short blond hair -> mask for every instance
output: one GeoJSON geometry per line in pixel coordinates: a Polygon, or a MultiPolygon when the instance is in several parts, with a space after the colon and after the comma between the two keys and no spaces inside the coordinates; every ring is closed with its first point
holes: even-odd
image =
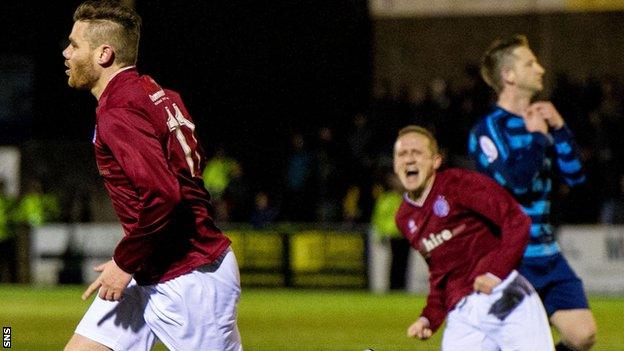
{"type": "Polygon", "coordinates": [[[122,5],[117,1],[95,1],[89,0],[78,6],[74,13],[73,18],[74,22],[79,21],[89,22],[85,35],[92,49],[103,44],[111,45],[114,49],[115,55],[115,59],[122,65],[135,65],[137,60],[141,26],[141,18],[134,10],[122,5]]]}
{"type": "Polygon", "coordinates": [[[506,65],[508,65],[509,59],[512,56],[515,49],[522,46],[529,47],[528,39],[525,35],[517,34],[511,37],[496,39],[489,47],[484,54],[481,61],[480,73],[484,81],[499,94],[503,87],[501,76],[502,68],[506,65]]]}
{"type": "Polygon", "coordinates": [[[416,133],[425,136],[429,141],[429,148],[433,155],[437,155],[439,152],[438,143],[432,132],[425,128],[421,126],[415,125],[409,125],[401,129],[400,129],[397,135],[397,141],[404,135],[411,133],[416,133]]]}

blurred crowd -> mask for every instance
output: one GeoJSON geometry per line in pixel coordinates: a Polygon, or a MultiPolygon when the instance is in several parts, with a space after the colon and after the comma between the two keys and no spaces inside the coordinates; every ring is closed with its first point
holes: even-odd
{"type": "MultiPolygon", "coordinates": [[[[370,102],[341,124],[323,125],[313,131],[295,132],[289,135],[287,156],[281,166],[281,175],[270,188],[264,189],[248,177],[245,164],[222,145],[209,151],[204,176],[205,185],[212,195],[218,223],[248,223],[259,229],[274,222],[336,222],[369,223],[377,200],[385,193],[397,191],[392,184],[392,148],[397,130],[408,124],[422,125],[433,131],[439,140],[446,167],[473,167],[466,154],[468,131],[476,120],[488,112],[494,102],[492,91],[480,80],[477,67],[467,66],[465,78],[455,81],[434,79],[427,84],[396,87],[382,81],[375,83],[370,102]]],[[[583,186],[571,189],[560,183],[553,202],[557,223],[624,223],[624,127],[623,82],[617,77],[592,77],[576,82],[563,74],[555,78],[551,94],[540,98],[552,101],[575,133],[589,180],[583,186]]],[[[12,199],[0,192],[0,242],[9,222],[28,222],[34,225],[47,221],[74,222],[88,222],[93,220],[93,188],[72,187],[71,194],[61,194],[45,187],[41,179],[28,179],[19,197],[12,199]]]]}
{"type": "MultiPolygon", "coordinates": [[[[205,173],[205,184],[213,196],[220,222],[249,222],[258,228],[274,221],[315,222],[341,222],[369,223],[376,202],[384,192],[393,191],[390,180],[392,173],[392,146],[397,130],[408,124],[422,125],[433,131],[440,142],[446,167],[474,168],[466,154],[468,131],[476,120],[488,112],[495,102],[492,93],[479,77],[477,67],[466,68],[466,78],[456,83],[434,78],[428,85],[411,85],[397,90],[382,82],[376,83],[371,104],[354,115],[348,128],[321,127],[313,134],[293,133],[290,137],[290,150],[277,191],[253,190],[245,178],[244,165],[233,158],[221,147],[214,152],[205,173]]],[[[574,81],[564,75],[558,75],[550,95],[540,98],[552,101],[575,133],[588,178],[585,185],[572,189],[558,183],[553,202],[556,223],[624,223],[624,127],[623,82],[615,77],[591,77],[581,81],[574,81]]]]}
{"type": "MultiPolygon", "coordinates": [[[[246,165],[222,145],[209,152],[203,177],[205,185],[212,197],[217,223],[247,224],[262,229],[276,222],[323,223],[337,222],[367,225],[380,243],[396,243],[396,247],[408,245],[399,243],[400,236],[389,228],[394,223],[384,219],[386,213],[399,205],[401,193],[392,170],[392,149],[396,131],[408,124],[422,125],[433,131],[438,139],[445,160],[443,167],[473,168],[466,151],[468,131],[476,120],[488,112],[494,103],[492,91],[481,81],[476,68],[468,66],[465,79],[450,82],[443,79],[435,79],[425,85],[409,85],[398,89],[385,82],[375,84],[370,103],[348,118],[348,123],[321,126],[311,131],[291,133],[288,137],[289,149],[280,169],[280,179],[272,180],[273,185],[265,189],[247,175],[246,165]]],[[[591,77],[578,82],[559,74],[550,95],[540,97],[552,101],[576,135],[588,180],[584,185],[571,189],[563,184],[557,184],[553,200],[555,223],[564,224],[593,223],[624,224],[624,85],[621,79],[614,77],[591,77]]],[[[67,187],[63,190],[48,186],[47,180],[54,180],[55,175],[39,178],[24,173],[25,180],[17,197],[6,195],[4,184],[0,183],[0,258],[0,281],[16,281],[15,234],[20,226],[34,227],[51,222],[77,223],[103,220],[94,214],[103,206],[95,184],[67,187]]],[[[402,281],[391,282],[400,287],[402,281]]]]}

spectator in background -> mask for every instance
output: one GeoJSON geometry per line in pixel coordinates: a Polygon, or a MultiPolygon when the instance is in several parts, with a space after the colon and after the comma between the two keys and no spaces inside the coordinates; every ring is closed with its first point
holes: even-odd
{"type": "Polygon", "coordinates": [[[310,192],[312,188],[310,182],[312,174],[312,164],[313,156],[306,146],[305,137],[300,133],[293,133],[290,138],[291,146],[290,155],[287,162],[284,183],[284,191],[282,197],[282,204],[283,218],[288,221],[311,221],[315,218],[314,214],[313,203],[310,192]]]}
{"type": "Polygon", "coordinates": [[[40,226],[48,222],[54,221],[58,219],[60,214],[60,208],[58,198],[53,194],[44,192],[42,184],[39,179],[31,179],[27,184],[25,192],[18,201],[15,211],[14,218],[17,223],[26,223],[34,227],[40,226]]]}
{"type": "Polygon", "coordinates": [[[203,174],[204,185],[211,195],[212,199],[219,200],[230,182],[233,169],[238,165],[237,161],[227,155],[225,148],[221,145],[216,148],[216,150],[212,158],[207,161],[203,174]]]}
{"type": "Polygon", "coordinates": [[[434,109],[430,95],[430,94],[426,86],[421,84],[414,84],[409,87],[408,100],[410,108],[410,115],[405,124],[416,124],[427,127],[432,130],[435,130],[435,115],[433,111],[434,109]]]}
{"type": "Polygon", "coordinates": [[[368,118],[366,114],[362,113],[356,113],[353,118],[351,128],[347,134],[347,144],[349,155],[349,164],[347,176],[349,184],[343,202],[343,218],[348,221],[353,222],[357,222],[369,219],[373,200],[371,196],[372,178],[374,162],[373,157],[373,132],[368,123],[368,118]]]}
{"type": "Polygon", "coordinates": [[[457,167],[473,167],[467,155],[465,139],[473,123],[489,110],[491,105],[491,94],[488,87],[479,76],[479,69],[477,65],[469,63],[464,68],[464,75],[454,89],[450,94],[452,100],[449,112],[448,124],[437,125],[439,132],[445,134],[449,144],[441,142],[443,146],[448,148],[448,155],[447,162],[450,166],[457,167]],[[450,124],[454,128],[447,128],[450,124]]]}
{"type": "Polygon", "coordinates": [[[370,242],[373,248],[372,257],[378,261],[371,264],[371,269],[380,269],[372,275],[376,281],[371,280],[373,291],[378,292],[384,292],[389,290],[405,289],[407,267],[410,245],[408,241],[400,232],[396,225],[395,216],[402,201],[403,188],[397,176],[391,172],[386,172],[384,182],[381,193],[377,196],[371,218],[370,229],[370,242]],[[389,262],[383,258],[390,256],[389,262]]]}
{"type": "Polygon", "coordinates": [[[375,152],[381,154],[385,152],[390,145],[393,134],[389,131],[393,128],[391,127],[400,125],[399,120],[400,115],[397,111],[397,102],[395,99],[392,85],[389,80],[377,80],[374,82],[370,106],[370,123],[371,129],[376,131],[374,140],[375,152]]]}
{"type": "Polygon", "coordinates": [[[321,222],[334,222],[340,220],[341,201],[345,190],[342,169],[341,165],[343,161],[341,149],[334,139],[333,130],[329,127],[322,127],[318,133],[318,142],[314,154],[314,170],[313,174],[314,180],[313,186],[316,191],[317,198],[316,205],[317,220],[321,222]]]}
{"type": "Polygon", "coordinates": [[[230,179],[220,201],[224,203],[227,208],[227,220],[231,222],[246,222],[249,218],[251,210],[251,188],[245,178],[245,174],[242,166],[238,164],[234,164],[230,173],[230,179]]]}
{"type": "Polygon", "coordinates": [[[347,135],[347,142],[351,164],[353,169],[352,174],[357,175],[366,174],[370,172],[372,162],[371,158],[372,152],[373,132],[368,123],[368,117],[362,113],[356,113],[353,118],[351,128],[347,135]]]}
{"type": "Polygon", "coordinates": [[[602,206],[601,210],[600,221],[603,224],[624,224],[624,174],[622,174],[618,177],[619,181],[619,188],[615,195],[607,199],[602,206]]]}
{"type": "Polygon", "coordinates": [[[15,245],[14,234],[10,228],[12,200],[6,195],[4,182],[0,178],[0,283],[8,283],[16,281],[16,268],[15,245]]]}
{"type": "Polygon", "coordinates": [[[602,98],[594,111],[589,112],[589,122],[590,126],[584,126],[584,131],[588,134],[587,139],[587,143],[596,155],[597,161],[597,167],[600,171],[601,175],[599,182],[604,187],[604,194],[607,198],[619,192],[619,176],[624,170],[624,141],[622,137],[624,133],[624,108],[621,99],[623,93],[622,88],[612,77],[606,77],[601,80],[601,94],[602,98]]]}
{"type": "Polygon", "coordinates": [[[91,193],[95,191],[94,187],[75,184],[73,184],[65,194],[61,212],[60,221],[66,223],[73,223],[77,222],[82,223],[87,223],[93,221],[93,214],[91,208],[91,193]]]}
{"type": "Polygon", "coordinates": [[[250,221],[254,228],[261,229],[259,228],[264,228],[275,221],[278,218],[279,212],[278,208],[273,205],[267,192],[261,191],[256,194],[255,199],[255,205],[251,215],[250,221]]]}
{"type": "Polygon", "coordinates": [[[360,204],[362,193],[360,186],[356,185],[350,185],[347,189],[344,197],[342,202],[343,220],[344,222],[355,223],[359,221],[362,217],[362,210],[360,204]]]}
{"type": "Polygon", "coordinates": [[[231,218],[230,208],[227,203],[223,198],[224,193],[228,186],[232,178],[232,173],[239,165],[236,160],[228,156],[223,144],[216,147],[213,157],[208,160],[202,174],[204,186],[208,191],[210,195],[212,205],[215,211],[215,221],[218,223],[230,222],[231,218]]]}

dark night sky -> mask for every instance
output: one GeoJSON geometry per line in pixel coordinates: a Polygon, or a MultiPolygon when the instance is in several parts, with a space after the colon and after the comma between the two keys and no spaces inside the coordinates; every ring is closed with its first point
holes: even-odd
{"type": "MultiPolygon", "coordinates": [[[[180,92],[196,122],[199,135],[208,150],[221,142],[246,165],[251,175],[261,175],[285,157],[290,130],[297,129],[312,135],[318,126],[328,123],[342,129],[348,125],[354,112],[366,106],[371,78],[371,29],[365,0],[301,1],[278,0],[268,1],[136,1],[136,7],[144,22],[139,60],[139,70],[154,77],[160,84],[180,92]]],[[[0,10],[3,15],[0,54],[25,55],[34,59],[34,110],[32,122],[13,133],[15,144],[30,139],[45,139],[78,141],[91,140],[96,102],[89,93],[70,90],[67,86],[61,52],[72,25],[71,15],[79,1],[46,2],[24,1],[3,1],[0,10]]]]}

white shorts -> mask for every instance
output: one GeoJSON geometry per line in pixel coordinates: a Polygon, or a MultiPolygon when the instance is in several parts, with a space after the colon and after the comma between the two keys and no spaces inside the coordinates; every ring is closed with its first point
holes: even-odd
{"type": "Polygon", "coordinates": [[[158,338],[170,350],[216,350],[239,351],[243,349],[236,321],[236,308],[240,295],[240,281],[238,267],[234,253],[229,248],[218,261],[210,265],[203,266],[189,273],[159,284],[138,286],[133,279],[126,289],[121,300],[113,302],[103,300],[97,296],[76,329],[76,333],[102,344],[114,350],[150,350],[158,338]]]}
{"type": "Polygon", "coordinates": [[[446,327],[442,340],[442,350],[481,351],[491,350],[514,351],[531,351],[554,350],[552,335],[546,313],[538,295],[528,281],[514,270],[504,281],[495,288],[491,294],[473,293],[462,299],[448,315],[446,327]]]}

